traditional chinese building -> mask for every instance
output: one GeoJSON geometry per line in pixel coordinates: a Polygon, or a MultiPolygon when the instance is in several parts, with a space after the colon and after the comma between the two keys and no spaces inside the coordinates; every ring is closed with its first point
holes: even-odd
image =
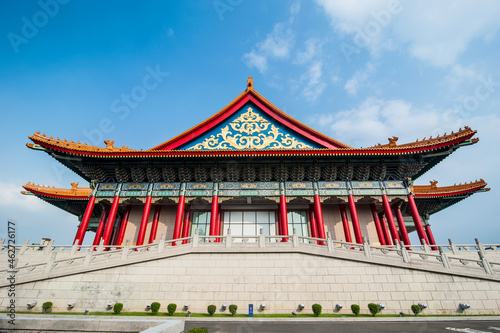
{"type": "Polygon", "coordinates": [[[188,237],[197,229],[200,235],[225,235],[230,228],[233,235],[258,235],[262,229],[265,235],[291,235],[294,231],[301,236],[327,238],[327,231],[334,240],[362,243],[364,238],[374,244],[389,245],[399,241],[410,244],[408,233],[416,232],[420,241],[435,245],[429,222],[430,216],[477,192],[489,190],[483,180],[440,188],[435,180],[429,185],[413,185],[415,181],[457,149],[477,142],[476,131],[466,127],[450,134],[399,145],[397,137],[390,138],[388,144],[378,144],[368,148],[355,148],[320,133],[284,113],[254,90],[252,79],[248,78],[247,89],[216,114],[176,137],[147,150],[136,150],[125,147],[115,147],[113,141],[105,141],[107,147],[97,147],[83,143],[57,139],[38,132],[30,137],[29,148],[45,152],[89,182],[90,187],[80,187],[75,182],[69,190],[26,183],[24,194],[32,194],[78,217],[80,221],[74,240],[81,245],[85,237],[94,237],[93,244],[120,245],[129,240],[131,244],[140,245],[154,242],[164,234],[167,240],[188,237]]]}

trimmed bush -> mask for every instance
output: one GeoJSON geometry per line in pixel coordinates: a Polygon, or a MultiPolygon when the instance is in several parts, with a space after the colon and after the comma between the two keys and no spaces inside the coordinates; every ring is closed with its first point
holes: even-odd
{"type": "Polygon", "coordinates": [[[358,316],[358,315],[360,312],[360,306],[356,304],[352,304],[351,306],[351,310],[354,315],[357,316],[358,316]]]}
{"type": "Polygon", "coordinates": [[[370,312],[373,315],[371,316],[375,316],[378,312],[380,312],[379,306],[377,304],[373,303],[369,303],[368,306],[368,308],[370,312]]]}
{"type": "Polygon", "coordinates": [[[210,305],[207,307],[207,311],[211,317],[215,312],[216,310],[216,306],[214,305],[210,305]]]}
{"type": "Polygon", "coordinates": [[[238,306],[237,308],[237,305],[232,304],[230,305],[229,306],[229,310],[232,316],[234,316],[236,314],[238,306]]]}
{"type": "Polygon", "coordinates": [[[43,302],[42,308],[42,312],[49,312],[53,305],[53,303],[51,302],[45,302],[44,304],[43,302]]]}
{"type": "Polygon", "coordinates": [[[167,309],[169,315],[171,316],[175,313],[177,306],[177,305],[173,303],[169,303],[171,304],[168,304],[167,309]]]}
{"type": "Polygon", "coordinates": [[[194,328],[190,330],[186,333],[207,333],[209,332],[208,329],[204,328],[194,328]]]}
{"type": "Polygon", "coordinates": [[[161,305],[159,302],[153,302],[151,305],[151,312],[153,315],[157,315],[161,305]]]}
{"type": "Polygon", "coordinates": [[[414,314],[416,317],[421,311],[421,309],[419,305],[414,304],[411,306],[411,310],[414,314]]]}
{"type": "Polygon", "coordinates": [[[313,304],[312,307],[312,311],[313,309],[314,316],[318,317],[321,313],[322,309],[322,306],[319,304],[313,304]]]}
{"type": "Polygon", "coordinates": [[[117,314],[121,314],[119,313],[122,312],[123,308],[123,303],[116,303],[113,307],[113,312],[117,314]]]}

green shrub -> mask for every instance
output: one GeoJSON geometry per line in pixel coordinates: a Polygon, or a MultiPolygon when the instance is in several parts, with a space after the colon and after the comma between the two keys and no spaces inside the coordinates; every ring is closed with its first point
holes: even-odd
{"type": "Polygon", "coordinates": [[[159,302],[153,302],[151,305],[151,311],[153,315],[157,315],[161,305],[159,302]]]}
{"type": "Polygon", "coordinates": [[[173,303],[169,303],[171,304],[168,304],[167,309],[169,315],[171,316],[175,313],[177,306],[177,305],[173,303]]]}
{"type": "Polygon", "coordinates": [[[352,304],[351,306],[351,310],[354,315],[357,316],[358,316],[358,315],[360,312],[360,306],[356,304],[352,304]]]}
{"type": "Polygon", "coordinates": [[[207,310],[210,316],[211,316],[215,313],[216,309],[216,306],[214,305],[209,305],[207,308],[207,310]]]}
{"type": "Polygon", "coordinates": [[[113,306],[113,310],[115,314],[120,314],[123,308],[123,304],[121,303],[117,303],[113,306]]]}
{"type": "Polygon", "coordinates": [[[44,304],[43,302],[42,308],[42,312],[47,312],[52,308],[53,304],[52,302],[45,302],[44,304]]]}
{"type": "Polygon", "coordinates": [[[207,333],[209,332],[207,328],[194,328],[190,330],[186,333],[207,333]]]}
{"type": "Polygon", "coordinates": [[[370,312],[373,315],[371,316],[375,316],[380,310],[378,305],[374,303],[369,303],[368,306],[368,308],[370,312]]]}
{"type": "Polygon", "coordinates": [[[421,311],[421,309],[419,305],[414,304],[411,306],[411,310],[414,314],[416,317],[421,311]]]}
{"type": "Polygon", "coordinates": [[[313,309],[314,316],[318,317],[321,313],[322,309],[322,306],[319,304],[313,304],[312,307],[312,311],[313,309]]]}
{"type": "Polygon", "coordinates": [[[237,308],[237,305],[232,304],[230,305],[229,306],[229,310],[232,316],[234,316],[236,314],[238,306],[237,308]]]}

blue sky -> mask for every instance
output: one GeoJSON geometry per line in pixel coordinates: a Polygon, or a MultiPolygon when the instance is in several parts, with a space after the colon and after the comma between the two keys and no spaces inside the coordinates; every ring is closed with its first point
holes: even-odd
{"type": "Polygon", "coordinates": [[[360,3],[349,1],[266,1],[262,0],[172,1],[118,1],[92,2],[60,0],[4,2],[0,17],[0,108],[1,112],[0,217],[0,237],[6,237],[7,219],[16,220],[18,243],[28,238],[37,243],[43,237],[54,238],[57,244],[71,243],[76,230],[77,218],[35,198],[20,195],[21,186],[29,181],[59,187],[69,187],[72,181],[86,183],[46,154],[26,149],[27,137],[36,131],[102,146],[104,139],[115,140],[115,145],[139,149],[148,149],[186,130],[219,110],[245,89],[247,76],[253,76],[255,89],[283,111],[329,136],[352,146],[364,147],[387,142],[387,137],[398,136],[401,143],[458,130],[461,126],[468,125],[478,130],[479,144],[461,148],[417,181],[420,185],[436,178],[441,186],[484,178],[493,191],[475,195],[455,206],[432,217],[431,224],[438,244],[451,237],[457,243],[473,243],[476,236],[484,243],[499,243],[500,227],[497,210],[500,179],[497,170],[499,158],[500,52],[500,2],[483,1],[479,7],[474,1],[373,1],[360,3]],[[150,72],[156,73],[156,81],[142,82],[150,72]],[[136,98],[127,102],[127,94],[136,98]]]}

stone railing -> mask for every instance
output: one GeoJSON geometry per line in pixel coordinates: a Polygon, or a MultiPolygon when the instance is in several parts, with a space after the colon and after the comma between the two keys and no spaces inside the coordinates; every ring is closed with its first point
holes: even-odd
{"type": "Polygon", "coordinates": [[[380,263],[389,261],[406,263],[421,267],[429,267],[440,270],[455,269],[466,270],[473,274],[500,274],[500,244],[481,244],[476,238],[476,245],[456,245],[450,240],[450,245],[404,245],[403,243],[390,246],[371,245],[368,241],[364,240],[363,244],[351,243],[333,240],[327,232],[327,239],[299,236],[294,232],[291,236],[264,235],[262,231],[258,236],[234,236],[229,228],[225,236],[200,236],[196,230],[193,236],[174,240],[165,240],[163,234],[159,242],[138,246],[130,246],[128,241],[125,246],[104,246],[102,242],[97,246],[67,245],[54,245],[52,241],[45,245],[28,245],[28,240],[22,245],[7,245],[0,239],[0,256],[15,251],[17,263],[15,270],[7,269],[0,270],[0,276],[14,273],[20,277],[39,275],[49,276],[53,273],[77,269],[85,270],[94,267],[120,265],[158,256],[181,253],[194,248],[207,249],[225,249],[236,248],[240,251],[259,249],[291,249],[295,248],[317,254],[327,254],[361,259],[380,263]]]}

